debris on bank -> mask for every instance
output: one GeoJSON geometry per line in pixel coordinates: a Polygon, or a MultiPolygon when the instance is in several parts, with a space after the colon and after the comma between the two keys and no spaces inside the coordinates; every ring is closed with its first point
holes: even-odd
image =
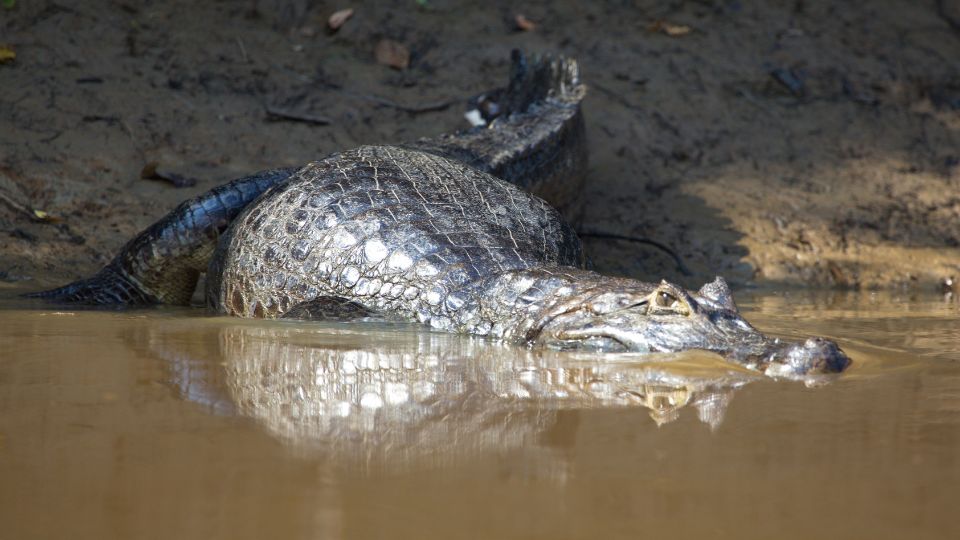
{"type": "Polygon", "coordinates": [[[671,37],[680,37],[688,34],[693,30],[690,26],[672,23],[664,20],[656,20],[648,26],[648,31],[652,33],[661,33],[671,37]]]}
{"type": "Polygon", "coordinates": [[[335,12],[328,18],[328,26],[331,31],[336,31],[345,24],[347,20],[351,18],[355,11],[351,8],[343,9],[335,12]]]}
{"type": "Polygon", "coordinates": [[[0,45],[0,64],[12,63],[16,58],[16,53],[11,46],[5,45],[0,45]]]}
{"type": "Polygon", "coordinates": [[[164,181],[171,184],[174,188],[182,188],[191,187],[197,184],[197,180],[194,178],[187,177],[161,169],[158,161],[150,161],[142,169],[140,175],[141,179],[152,180],[157,180],[164,181]]]}
{"type": "Polygon", "coordinates": [[[383,39],[378,42],[374,51],[376,61],[381,64],[400,70],[406,69],[409,65],[410,61],[410,53],[408,48],[399,42],[387,39],[383,39]]]}
{"type": "Polygon", "coordinates": [[[517,14],[515,17],[515,23],[518,30],[523,31],[532,31],[536,29],[536,24],[530,20],[523,14],[517,14]]]}

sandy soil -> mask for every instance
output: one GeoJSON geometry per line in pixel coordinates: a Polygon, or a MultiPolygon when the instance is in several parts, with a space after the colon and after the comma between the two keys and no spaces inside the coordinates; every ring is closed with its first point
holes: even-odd
{"type": "Polygon", "coordinates": [[[844,2],[811,1],[529,2],[404,1],[352,3],[356,14],[335,34],[326,29],[327,16],[349,4],[301,0],[189,1],[92,0],[83,2],[20,0],[13,9],[0,9],[0,43],[16,52],[16,60],[0,65],[0,192],[8,202],[0,202],[0,280],[49,284],[95,272],[129,238],[182,200],[224,181],[263,168],[298,164],[363,143],[394,142],[465,127],[460,102],[440,111],[412,113],[382,102],[416,107],[465,98],[505,81],[509,50],[560,51],[578,58],[591,92],[585,104],[591,153],[586,228],[647,237],[671,246],[693,272],[683,277],[666,254],[650,247],[593,239],[587,243],[600,270],[648,279],[671,278],[692,286],[719,273],[739,285],[933,288],[960,271],[960,21],[960,3],[951,0],[844,2]],[[398,71],[375,62],[374,47],[384,37],[404,44],[411,52],[409,68],[398,71]],[[176,188],[166,182],[140,179],[141,168],[154,160],[162,170],[198,180],[194,187],[176,188]],[[329,126],[275,120],[264,111],[270,107],[327,117],[329,126]],[[16,204],[41,209],[60,219],[54,223],[32,221],[16,204]],[[514,15],[521,11],[537,28],[517,31],[514,15]]]}

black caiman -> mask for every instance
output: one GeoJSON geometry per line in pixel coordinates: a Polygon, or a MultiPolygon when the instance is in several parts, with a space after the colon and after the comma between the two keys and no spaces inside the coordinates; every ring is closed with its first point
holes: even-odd
{"type": "Polygon", "coordinates": [[[793,344],[763,335],[742,318],[722,277],[694,292],[668,282],[649,283],[587,271],[579,238],[560,212],[575,215],[585,171],[586,145],[580,104],[585,94],[574,59],[543,56],[529,61],[514,52],[508,87],[484,96],[488,126],[393,146],[366,146],[334,154],[299,168],[273,169],[233,181],[187,201],[125,245],[115,259],[93,277],[34,295],[59,301],[101,304],[189,304],[201,273],[206,272],[206,303],[217,312],[245,317],[306,319],[380,316],[417,321],[430,327],[561,349],[656,352],[705,349],[771,375],[791,376],[844,370],[851,362],[834,342],[816,338],[793,344]]]}

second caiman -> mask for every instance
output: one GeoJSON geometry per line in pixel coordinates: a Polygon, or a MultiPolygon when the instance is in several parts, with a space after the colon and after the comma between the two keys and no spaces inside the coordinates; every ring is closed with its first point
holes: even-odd
{"type": "Polygon", "coordinates": [[[587,270],[580,241],[561,213],[575,214],[586,165],[586,145],[580,104],[585,94],[575,60],[542,56],[529,62],[515,52],[508,86],[479,100],[490,125],[450,135],[391,146],[366,146],[338,153],[299,168],[269,170],[231,182],[185,202],[129,242],[96,276],[34,295],[58,301],[100,304],[188,304],[202,272],[207,272],[207,304],[221,314],[266,318],[338,319],[376,316],[415,321],[435,328],[554,348],[608,351],[667,352],[695,349],[715,351],[728,359],[772,375],[795,376],[844,370],[851,362],[835,343],[817,337],[793,344],[764,336],[741,317],[725,282],[720,278],[694,292],[664,281],[659,284],[606,276],[587,270]]]}

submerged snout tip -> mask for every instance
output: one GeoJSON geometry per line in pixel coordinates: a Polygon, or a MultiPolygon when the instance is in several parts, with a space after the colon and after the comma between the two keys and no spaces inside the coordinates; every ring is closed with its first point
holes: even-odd
{"type": "Polygon", "coordinates": [[[785,352],[785,362],[798,374],[823,373],[840,373],[849,367],[852,361],[840,348],[834,341],[812,336],[802,343],[797,343],[789,346],[785,352]]]}

